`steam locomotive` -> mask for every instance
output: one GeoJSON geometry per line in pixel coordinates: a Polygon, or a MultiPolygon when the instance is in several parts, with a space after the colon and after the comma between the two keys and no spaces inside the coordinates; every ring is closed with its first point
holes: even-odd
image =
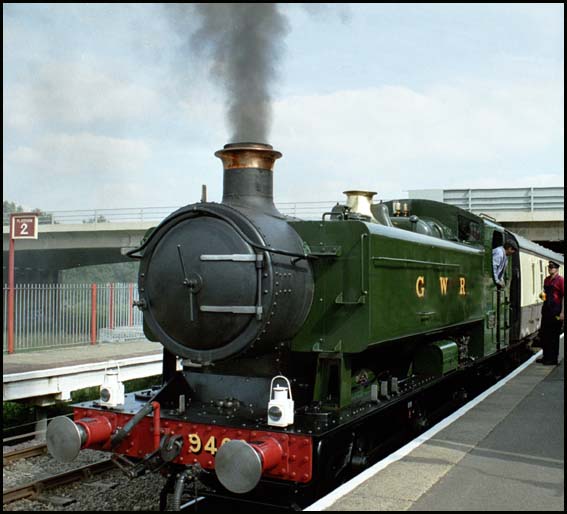
{"type": "Polygon", "coordinates": [[[546,260],[563,261],[563,257],[512,233],[492,221],[445,203],[416,199],[372,203],[373,192],[348,190],[346,202],[335,206],[318,221],[306,221],[282,215],[273,203],[273,168],[281,153],[262,143],[227,144],[217,154],[225,171],[222,203],[200,202],[178,209],[153,230],[130,256],[140,259],[138,307],[143,311],[145,335],[164,344],[163,386],[125,395],[112,377],[102,386],[100,400],[74,405],[74,421],[61,416],[50,423],[47,436],[49,451],[60,460],[72,460],[82,448],[108,450],[131,477],[154,470],[171,476],[161,498],[173,492],[173,506],[178,509],[188,484],[198,479],[207,494],[298,506],[321,493],[349,470],[367,465],[382,441],[384,426],[424,419],[419,395],[433,391],[429,397],[443,398],[452,380],[467,380],[489,362],[531,342],[538,330],[546,260]],[[492,249],[510,238],[521,249],[511,258],[504,289],[497,288],[492,275],[492,249]]]}

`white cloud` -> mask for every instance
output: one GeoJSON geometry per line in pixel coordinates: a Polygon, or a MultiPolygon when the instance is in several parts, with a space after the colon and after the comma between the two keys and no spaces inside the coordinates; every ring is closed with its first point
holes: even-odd
{"type": "Polygon", "coordinates": [[[134,172],[142,167],[151,154],[150,146],[144,141],[123,139],[101,136],[85,133],[76,134],[52,134],[41,137],[30,146],[21,146],[6,155],[8,164],[24,169],[31,175],[46,171],[52,176],[63,175],[80,175],[94,173],[98,175],[117,175],[134,172]]]}
{"type": "Polygon", "coordinates": [[[100,122],[122,123],[142,120],[158,113],[160,108],[160,96],[153,90],[121,77],[111,76],[108,71],[100,71],[95,68],[96,64],[87,65],[86,57],[84,62],[62,63],[51,62],[44,64],[36,71],[32,80],[14,85],[9,85],[4,88],[5,119],[9,128],[26,129],[33,128],[39,125],[51,126],[70,125],[79,126],[100,122]]]}
{"type": "Polygon", "coordinates": [[[40,137],[28,146],[19,146],[4,154],[4,197],[8,199],[13,198],[20,203],[53,210],[92,208],[138,204],[134,198],[127,197],[128,186],[144,168],[153,153],[147,141],[114,138],[85,133],[78,134],[53,134],[40,137]]]}
{"type": "MultiPolygon", "coordinates": [[[[315,186],[320,193],[334,197],[344,189],[359,188],[397,191],[430,187],[451,188],[456,182],[471,184],[492,179],[493,187],[510,186],[510,178],[521,179],[523,174],[535,175],[533,167],[528,171],[517,169],[518,163],[553,151],[555,160],[562,160],[564,130],[563,99],[563,84],[558,82],[509,83],[470,82],[462,85],[438,86],[421,91],[399,86],[342,91],[330,94],[287,98],[276,103],[276,125],[272,139],[288,160],[286,167],[292,176],[289,186],[282,180],[284,197],[308,200],[315,186]]],[[[561,177],[563,169],[542,170],[552,177],[561,177]]]]}

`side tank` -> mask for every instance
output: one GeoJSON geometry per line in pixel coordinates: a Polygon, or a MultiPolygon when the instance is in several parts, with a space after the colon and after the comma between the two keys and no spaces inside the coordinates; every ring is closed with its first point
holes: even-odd
{"type": "MultiPolygon", "coordinates": [[[[450,224],[452,217],[456,219],[454,212],[444,218],[423,224],[428,227],[437,226],[442,227],[437,236],[409,228],[405,230],[383,224],[357,220],[332,218],[321,222],[299,221],[290,223],[318,258],[313,264],[315,287],[313,306],[303,327],[293,340],[292,350],[306,352],[335,352],[358,353],[387,342],[420,334],[428,334],[445,328],[483,320],[482,304],[484,299],[483,268],[485,250],[482,244],[470,244],[459,241],[450,224]],[[439,236],[450,236],[452,241],[439,236]]],[[[419,218],[428,219],[424,212],[419,218]]]]}

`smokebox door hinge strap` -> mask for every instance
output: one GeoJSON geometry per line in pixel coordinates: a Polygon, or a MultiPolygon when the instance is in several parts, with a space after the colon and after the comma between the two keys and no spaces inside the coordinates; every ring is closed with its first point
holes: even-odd
{"type": "Polygon", "coordinates": [[[239,314],[255,314],[257,319],[261,321],[263,312],[261,301],[261,272],[264,266],[264,254],[204,254],[200,256],[200,261],[213,261],[220,262],[224,261],[241,262],[250,262],[256,264],[257,284],[257,306],[201,306],[200,310],[204,312],[219,312],[239,314]]]}
{"type": "Polygon", "coordinates": [[[241,314],[262,314],[262,307],[250,306],[209,306],[201,305],[200,310],[204,312],[228,313],[241,314]]]}
{"type": "Polygon", "coordinates": [[[263,254],[233,254],[211,255],[207,255],[205,254],[200,256],[200,261],[223,261],[246,262],[263,262],[263,254]]]}

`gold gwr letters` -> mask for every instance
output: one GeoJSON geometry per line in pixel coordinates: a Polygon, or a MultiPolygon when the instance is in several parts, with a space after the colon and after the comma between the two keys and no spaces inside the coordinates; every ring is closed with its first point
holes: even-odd
{"type": "MultiPolygon", "coordinates": [[[[415,288],[416,293],[417,297],[422,298],[425,296],[425,276],[418,276],[416,281],[415,288]]],[[[442,296],[446,296],[448,291],[449,277],[445,276],[439,276],[440,292],[442,296]]],[[[459,296],[466,296],[466,277],[459,277],[459,296]]]]}
{"type": "Polygon", "coordinates": [[[424,297],[425,293],[425,280],[423,276],[419,276],[417,279],[416,284],[416,292],[417,296],[421,298],[424,297]]]}

